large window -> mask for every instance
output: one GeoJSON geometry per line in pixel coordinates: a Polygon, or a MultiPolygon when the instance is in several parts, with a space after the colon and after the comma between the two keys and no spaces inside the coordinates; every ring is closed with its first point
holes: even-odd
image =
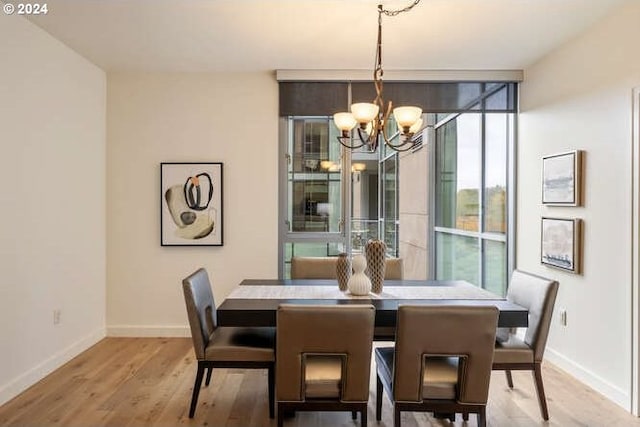
{"type": "Polygon", "coordinates": [[[436,179],[435,186],[435,278],[440,279],[463,279],[501,295],[506,293],[508,271],[507,266],[508,253],[507,238],[508,223],[507,206],[508,182],[507,178],[509,145],[513,138],[513,113],[507,113],[475,111],[472,107],[468,112],[446,116],[436,125],[435,170],[436,179]]]}
{"type": "MultiPolygon", "coordinates": [[[[435,129],[425,133],[427,147],[399,155],[382,144],[376,152],[345,150],[337,141],[338,132],[331,118],[333,113],[347,109],[349,102],[371,101],[375,96],[373,84],[365,82],[280,82],[280,121],[281,159],[279,276],[289,278],[290,259],[294,256],[335,256],[344,251],[359,252],[370,238],[384,239],[389,256],[405,257],[415,278],[462,279],[501,294],[506,292],[508,270],[511,266],[509,210],[509,149],[513,144],[517,84],[512,83],[452,82],[385,82],[385,95],[397,105],[416,105],[422,108],[429,123],[435,123],[435,129]],[[406,174],[417,166],[429,169],[420,180],[406,174]],[[398,177],[404,180],[401,188],[398,177]]],[[[387,127],[395,127],[391,118],[387,127]]]]}

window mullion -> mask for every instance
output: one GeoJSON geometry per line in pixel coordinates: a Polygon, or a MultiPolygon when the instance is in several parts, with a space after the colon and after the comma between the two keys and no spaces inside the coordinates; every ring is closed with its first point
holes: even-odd
{"type": "MultiPolygon", "coordinates": [[[[485,278],[485,249],[484,240],[482,236],[485,231],[485,222],[486,190],[486,175],[485,171],[486,163],[486,113],[481,113],[480,128],[480,137],[481,145],[480,156],[479,205],[479,220],[478,229],[479,233],[478,240],[480,254],[479,255],[479,285],[482,289],[486,287],[485,278]]],[[[484,98],[482,101],[484,105],[484,98]]]]}

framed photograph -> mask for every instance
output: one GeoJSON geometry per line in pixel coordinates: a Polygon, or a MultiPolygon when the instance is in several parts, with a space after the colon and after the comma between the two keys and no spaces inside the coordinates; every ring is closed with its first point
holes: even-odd
{"type": "Polygon", "coordinates": [[[541,234],[541,263],[546,265],[564,270],[576,274],[580,273],[581,265],[581,231],[582,221],[579,219],[573,219],[542,217],[541,234]]]}
{"type": "Polygon", "coordinates": [[[580,206],[582,201],[582,160],[583,154],[581,150],[578,150],[570,152],[552,155],[543,157],[542,178],[542,203],[546,205],[573,206],[580,206]]]}
{"type": "Polygon", "coordinates": [[[223,175],[223,164],[214,162],[204,163],[179,163],[169,162],[161,164],[161,246],[223,246],[223,207],[222,203],[223,175]]]}

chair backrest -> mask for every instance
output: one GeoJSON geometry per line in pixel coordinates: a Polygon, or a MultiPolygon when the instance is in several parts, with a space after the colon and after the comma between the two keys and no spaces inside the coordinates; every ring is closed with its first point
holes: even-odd
{"type": "Polygon", "coordinates": [[[196,271],[184,279],[182,283],[185,300],[196,358],[200,360],[204,359],[205,353],[205,349],[209,343],[210,338],[217,327],[216,309],[210,283],[207,272],[203,267],[196,271]]]}
{"type": "MultiPolygon", "coordinates": [[[[336,279],[336,269],[337,257],[291,257],[291,279],[336,279]]],[[[403,280],[403,260],[400,258],[386,258],[385,263],[385,280],[403,280]]]]}
{"type": "Polygon", "coordinates": [[[395,401],[417,402],[423,400],[422,396],[424,372],[427,356],[460,356],[456,399],[459,403],[474,404],[486,404],[492,365],[496,329],[499,310],[495,307],[402,305],[398,307],[394,369],[393,392],[395,401]]]}
{"type": "Polygon", "coordinates": [[[507,294],[507,300],[527,308],[529,312],[528,321],[528,326],[524,338],[524,342],[534,350],[534,357],[535,361],[542,361],[543,356],[548,336],[554,306],[558,290],[559,283],[554,280],[538,276],[518,270],[514,270],[507,294]]]}
{"type": "Polygon", "coordinates": [[[385,280],[403,280],[404,276],[403,259],[401,258],[386,258],[385,263],[385,280]]]}
{"type": "Polygon", "coordinates": [[[336,279],[336,271],[337,257],[291,257],[291,279],[336,279]]]}
{"type": "Polygon", "coordinates": [[[276,369],[277,401],[304,402],[304,365],[305,355],[337,355],[343,357],[340,400],[348,402],[361,402],[368,401],[372,343],[374,326],[375,310],[372,305],[295,305],[284,304],[279,307],[277,314],[276,355],[276,369]]]}

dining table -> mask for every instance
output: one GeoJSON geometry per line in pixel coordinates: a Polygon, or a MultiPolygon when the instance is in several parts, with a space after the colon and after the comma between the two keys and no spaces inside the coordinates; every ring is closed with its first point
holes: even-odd
{"type": "Polygon", "coordinates": [[[282,304],[318,304],[333,305],[372,304],[375,309],[375,327],[394,327],[398,308],[401,304],[447,306],[496,306],[499,310],[498,326],[512,328],[528,326],[528,310],[524,307],[508,301],[500,296],[462,280],[385,280],[382,292],[378,294],[353,295],[348,291],[341,291],[336,280],[316,279],[245,279],[231,292],[217,308],[217,321],[220,326],[276,327],[277,309],[282,304]]]}

